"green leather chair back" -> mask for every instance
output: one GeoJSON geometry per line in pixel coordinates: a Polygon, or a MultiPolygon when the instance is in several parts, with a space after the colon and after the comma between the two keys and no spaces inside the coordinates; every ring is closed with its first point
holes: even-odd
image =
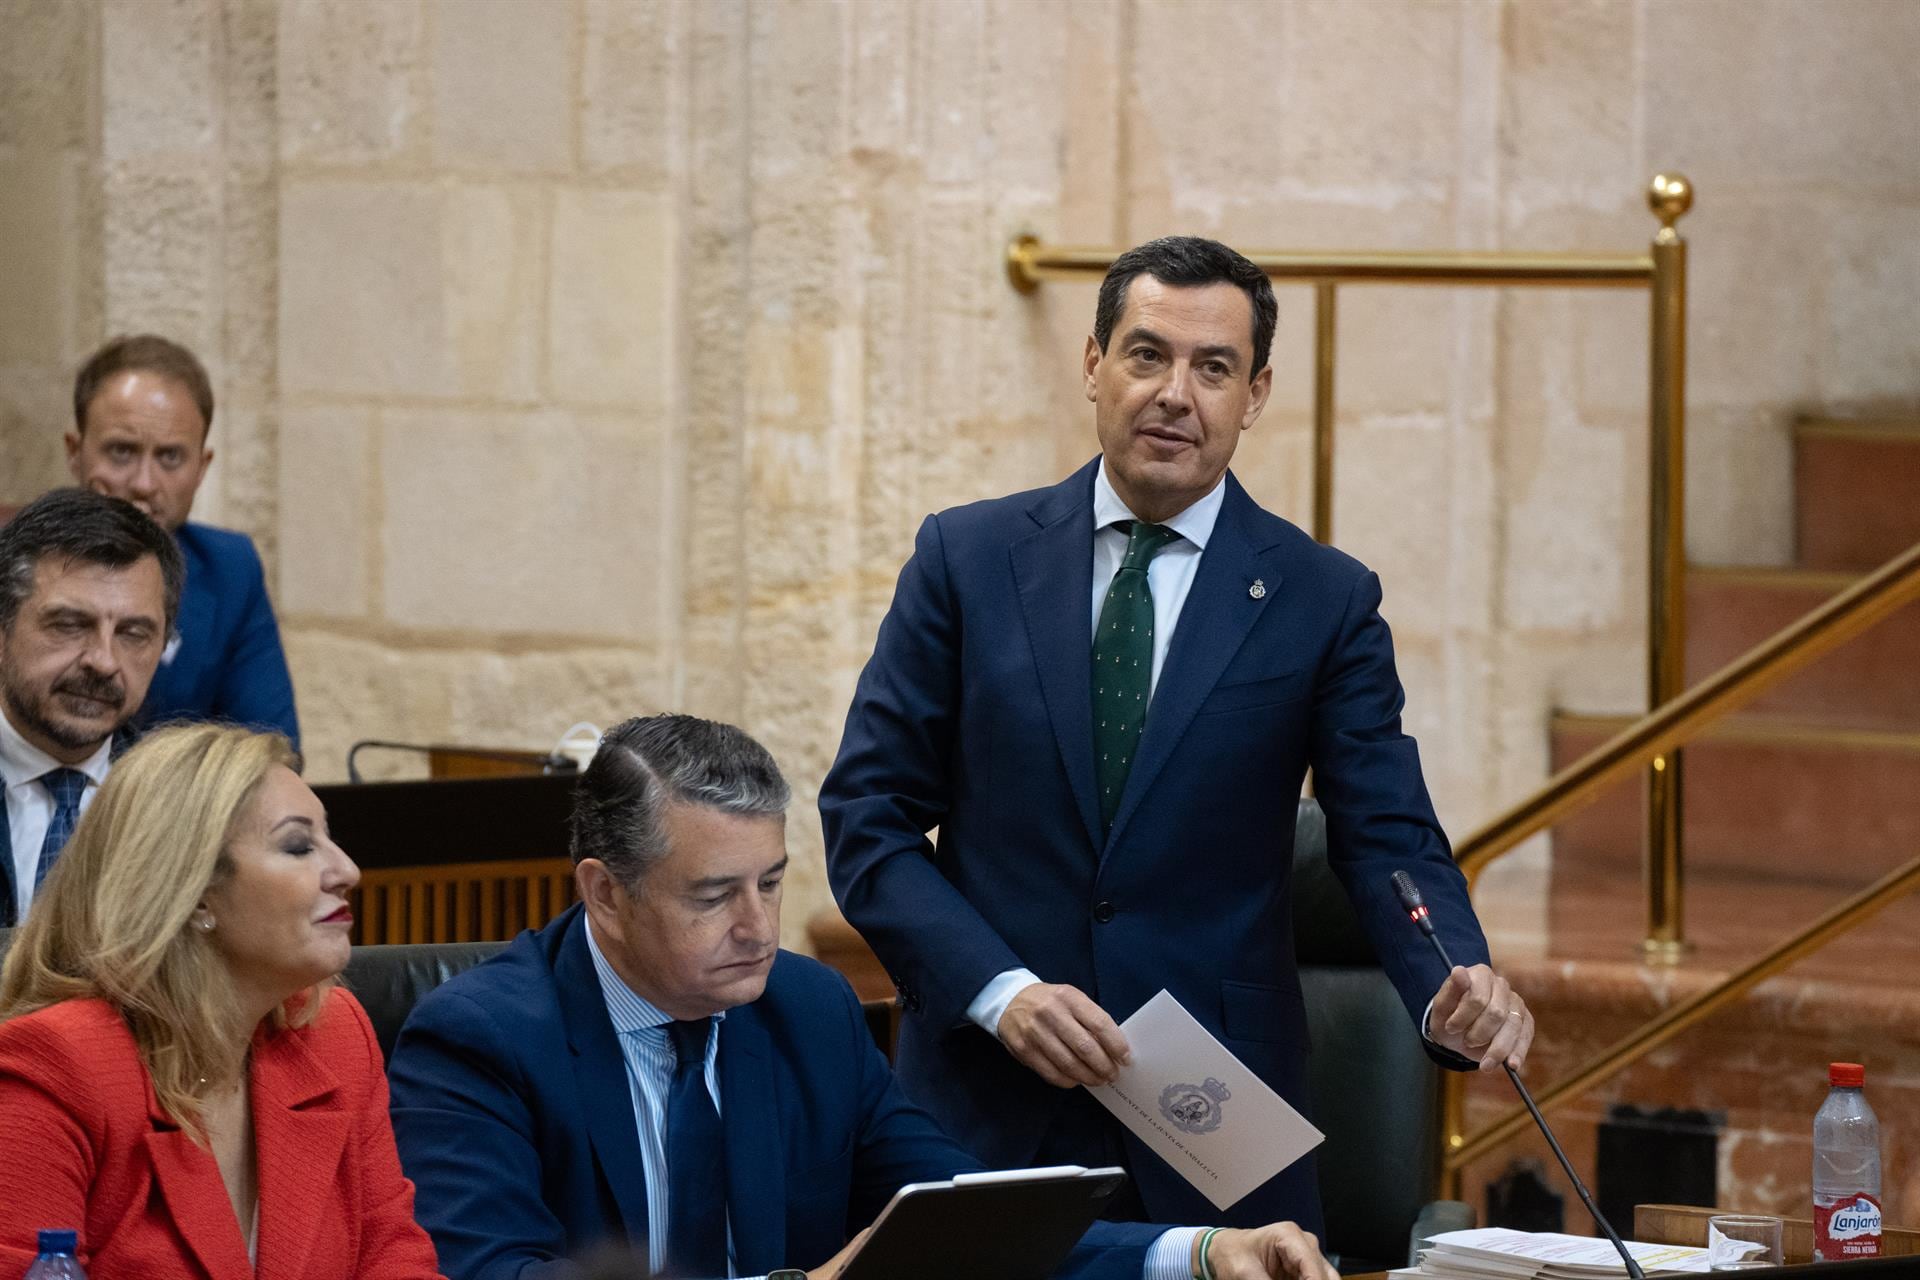
{"type": "Polygon", "coordinates": [[[1324,815],[1315,801],[1306,798],[1298,808],[1293,871],[1293,921],[1311,1044],[1309,1082],[1315,1121],[1328,1140],[1315,1152],[1327,1227],[1323,1248],[1339,1256],[1342,1271],[1372,1271],[1405,1265],[1411,1227],[1439,1187],[1440,1069],[1427,1057],[1400,997],[1379,966],[1344,890],[1328,864],[1324,815]]]}

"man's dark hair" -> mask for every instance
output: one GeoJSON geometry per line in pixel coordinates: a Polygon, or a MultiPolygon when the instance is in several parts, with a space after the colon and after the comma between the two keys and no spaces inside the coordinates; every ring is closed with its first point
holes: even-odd
{"type": "Polygon", "coordinates": [[[1171,287],[1195,287],[1224,282],[1240,288],[1250,300],[1252,317],[1252,363],[1248,373],[1249,380],[1268,364],[1277,318],[1277,304],[1270,278],[1246,257],[1218,241],[1197,237],[1171,235],[1132,248],[1116,259],[1103,280],[1098,297],[1093,336],[1104,354],[1124,308],[1129,287],[1134,278],[1144,273],[1171,287]]]}
{"type": "Polygon", "coordinates": [[[576,864],[588,857],[603,860],[621,883],[634,889],[650,866],[668,854],[664,812],[671,803],[696,805],[735,815],[776,817],[785,813],[791,792],[771,754],[748,734],[733,726],[678,713],[630,719],[608,731],[576,788],[571,823],[571,857],[576,864]]]}
{"type": "Polygon", "coordinates": [[[72,397],[76,429],[85,432],[87,410],[105,382],[116,374],[129,371],[148,372],[176,380],[190,392],[203,421],[203,435],[210,431],[214,416],[214,397],[211,382],[203,365],[190,350],[166,338],[151,334],[116,336],[95,352],[77,374],[72,397]]]}
{"type": "Polygon", "coordinates": [[[32,594],[38,564],[51,558],[118,568],[130,567],[148,555],[157,558],[164,583],[164,625],[170,633],[177,612],[185,574],[183,555],[171,534],[128,502],[78,488],[55,489],[30,503],[0,528],[0,629],[11,630],[22,604],[32,594]]]}

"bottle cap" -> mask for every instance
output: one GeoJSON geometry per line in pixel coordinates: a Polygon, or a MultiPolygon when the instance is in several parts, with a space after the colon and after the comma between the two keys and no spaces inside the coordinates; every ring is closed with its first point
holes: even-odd
{"type": "Polygon", "coordinates": [[[38,1231],[38,1250],[43,1255],[74,1254],[77,1248],[77,1232],[73,1230],[43,1230],[38,1231]]]}
{"type": "Polygon", "coordinates": [[[1841,1062],[1833,1062],[1829,1068],[1829,1084],[1834,1087],[1860,1088],[1864,1086],[1864,1067],[1860,1064],[1841,1062]]]}

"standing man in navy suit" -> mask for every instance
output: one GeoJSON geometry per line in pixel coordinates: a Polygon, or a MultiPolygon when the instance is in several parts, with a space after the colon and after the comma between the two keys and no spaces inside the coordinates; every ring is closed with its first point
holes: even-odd
{"type": "Polygon", "coordinates": [[[215,407],[210,379],[198,359],[184,347],[153,334],[114,338],[89,359],[76,376],[73,401],[75,428],[64,436],[69,467],[78,485],[131,502],[173,534],[187,563],[186,585],[179,614],[141,717],[143,725],[181,718],[225,720],[283,734],[298,750],[299,732],[292,684],[257,550],[246,535],[188,521],[195,494],[215,454],[207,443],[215,407]]]}
{"type": "MultiPolygon", "coordinates": [[[[924,522],[854,696],[838,757],[820,792],[830,876],[839,904],[894,977],[905,1008],[898,1069],[910,1096],[989,1163],[1122,1163],[1140,1195],[1122,1214],[1191,1222],[1207,1202],[1077,1086],[1108,1082],[1129,1053],[1117,1024],[1164,987],[1294,1106],[1304,1110],[1305,1027],[1288,910],[1294,811],[1308,767],[1328,821],[1330,856],[1384,965],[1437,1061],[1460,1068],[1523,1062],[1534,1028],[1526,1005],[1489,966],[1487,949],[1424,786],[1414,742],[1400,730],[1403,699],[1375,575],[1256,505],[1227,469],[1240,434],[1257,421],[1272,387],[1269,353],[1277,312],[1270,281],[1245,257],[1214,241],[1176,236],[1122,254],[1104,280],[1082,367],[1102,454],[1058,486],[943,511],[924,522]],[[1388,879],[1398,869],[1415,878],[1460,969],[1444,970],[1400,911],[1388,879]]],[[[1311,1161],[1300,1161],[1232,1207],[1227,1221],[1321,1221],[1311,1161]]]]}
{"type": "MultiPolygon", "coordinates": [[[[583,1275],[570,1260],[611,1243],[629,1242],[655,1270],[694,1280],[794,1272],[787,1279],[832,1280],[862,1230],[904,1183],[944,1179],[982,1167],[903,1095],[844,979],[814,961],[778,950],[788,787],[770,754],[740,729],[688,716],[665,715],[627,721],[606,735],[575,797],[572,849],[580,905],[422,999],[405,1024],[390,1063],[393,1119],[403,1166],[417,1186],[415,1207],[451,1280],[530,1280],[583,1275]]],[[[1312,1239],[1290,1222],[1219,1234],[1106,1222],[1087,1233],[1062,1270],[1076,1280],[1182,1280],[1201,1273],[1197,1251],[1204,1241],[1211,1273],[1221,1280],[1336,1280],[1312,1239]]]]}

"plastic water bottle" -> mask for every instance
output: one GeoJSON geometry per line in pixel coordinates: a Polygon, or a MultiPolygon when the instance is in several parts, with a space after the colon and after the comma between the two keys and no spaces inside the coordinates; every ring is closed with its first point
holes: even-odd
{"type": "Polygon", "coordinates": [[[40,1230],[38,1234],[38,1258],[26,1272],[24,1280],[86,1280],[86,1274],[76,1257],[77,1233],[72,1230],[40,1230]]]}
{"type": "Polygon", "coordinates": [[[1880,1146],[1877,1116],[1864,1097],[1864,1067],[1851,1063],[1831,1063],[1829,1070],[1830,1093],[1814,1120],[1813,1192],[1814,1260],[1827,1261],[1880,1256],[1882,1227],[1880,1146]]]}

